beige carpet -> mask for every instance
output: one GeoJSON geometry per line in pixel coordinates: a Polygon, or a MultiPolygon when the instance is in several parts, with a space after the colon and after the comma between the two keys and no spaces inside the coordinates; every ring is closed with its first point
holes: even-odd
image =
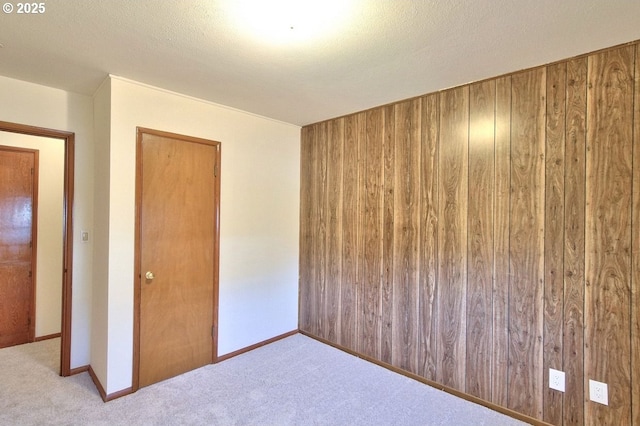
{"type": "Polygon", "coordinates": [[[296,335],[215,365],[211,365],[142,389],[137,393],[103,404],[87,372],[67,378],[58,377],[59,338],[0,350],[0,425],[341,425],[519,425],[523,423],[432,388],[357,358],[301,335],[296,335]]]}

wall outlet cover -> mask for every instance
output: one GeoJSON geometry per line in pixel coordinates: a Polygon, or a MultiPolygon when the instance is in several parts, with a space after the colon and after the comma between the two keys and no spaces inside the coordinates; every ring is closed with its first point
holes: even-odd
{"type": "Polygon", "coordinates": [[[550,368],[549,371],[549,388],[562,392],[565,392],[565,372],[561,371],[550,368]]]}
{"type": "Polygon", "coordinates": [[[589,394],[590,400],[604,405],[608,405],[608,387],[606,383],[604,383],[592,380],[589,380],[589,394]]]}

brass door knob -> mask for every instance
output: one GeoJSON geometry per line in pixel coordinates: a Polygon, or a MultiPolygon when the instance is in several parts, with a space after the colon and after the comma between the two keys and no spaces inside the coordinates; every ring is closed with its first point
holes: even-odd
{"type": "Polygon", "coordinates": [[[154,275],[151,271],[147,271],[145,275],[146,279],[148,280],[152,280],[156,277],[154,275]]]}

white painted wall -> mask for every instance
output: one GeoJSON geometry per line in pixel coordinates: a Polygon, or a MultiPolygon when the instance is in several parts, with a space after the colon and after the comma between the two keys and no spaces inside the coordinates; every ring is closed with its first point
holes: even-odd
{"type": "MultiPolygon", "coordinates": [[[[110,163],[108,219],[99,219],[102,228],[108,220],[108,272],[108,294],[102,304],[107,306],[108,331],[107,380],[103,384],[108,394],[130,387],[132,378],[134,237],[136,126],[149,128],[219,141],[222,145],[220,267],[219,356],[296,329],[298,310],[298,243],[299,221],[299,127],[147,86],[112,76],[110,98],[110,157],[102,160],[110,163]]],[[[94,310],[104,308],[94,305],[94,310]]]]}
{"type": "Polygon", "coordinates": [[[6,132],[0,132],[0,145],[34,149],[38,150],[39,166],[37,223],[36,288],[35,303],[36,307],[35,320],[35,337],[41,337],[61,332],[61,325],[62,277],[63,255],[63,240],[62,236],[63,222],[64,168],[64,141],[56,139],[6,132]]]}
{"type": "Polygon", "coordinates": [[[80,230],[92,231],[93,223],[93,100],[89,97],[0,76],[0,120],[41,127],[74,132],[76,137],[75,142],[75,181],[73,222],[74,234],[74,253],[72,277],[73,281],[71,339],[71,369],[88,365],[90,360],[91,316],[92,242],[82,244],[80,240],[80,230]]]}
{"type": "Polygon", "coordinates": [[[107,383],[108,319],[109,269],[109,224],[110,136],[110,119],[111,113],[110,90],[110,80],[106,79],[94,95],[94,135],[95,145],[94,178],[94,207],[93,258],[93,285],[91,341],[91,366],[94,373],[103,386],[107,383]]]}
{"type": "Polygon", "coordinates": [[[299,127],[117,78],[109,78],[92,98],[0,76],[0,120],[72,132],[76,135],[72,336],[71,368],[90,364],[109,395],[132,385],[133,319],[133,273],[135,194],[135,154],[136,126],[146,127],[220,141],[222,145],[221,196],[219,355],[232,352],[297,328],[299,189],[299,127]],[[82,230],[90,231],[90,242],[82,243],[79,237],[82,230]]]}

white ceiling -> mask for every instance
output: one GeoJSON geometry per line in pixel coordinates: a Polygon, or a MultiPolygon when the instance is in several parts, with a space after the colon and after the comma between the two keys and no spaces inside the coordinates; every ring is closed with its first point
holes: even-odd
{"type": "MultiPolygon", "coordinates": [[[[395,101],[640,39],[640,0],[353,0],[352,9],[330,18],[342,24],[331,34],[303,43],[271,43],[264,37],[255,38],[231,11],[241,0],[46,0],[44,14],[0,13],[0,75],[91,95],[109,73],[297,125],[307,124],[395,101]]],[[[294,36],[298,28],[289,31],[294,36]]]]}

